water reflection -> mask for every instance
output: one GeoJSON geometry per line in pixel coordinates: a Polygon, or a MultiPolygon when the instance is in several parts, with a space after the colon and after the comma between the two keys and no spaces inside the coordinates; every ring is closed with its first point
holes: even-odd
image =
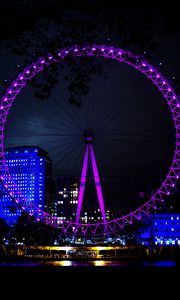
{"type": "Polygon", "coordinates": [[[126,268],[132,267],[136,267],[140,268],[147,267],[173,267],[177,266],[176,262],[172,260],[154,261],[132,261],[126,260],[128,261],[98,260],[83,261],[67,260],[64,260],[60,261],[43,261],[29,262],[31,261],[25,262],[5,262],[5,261],[0,263],[0,267],[53,267],[86,267],[84,266],[91,267],[128,267],[126,268]]]}
{"type": "Polygon", "coordinates": [[[159,267],[157,266],[162,267],[171,267],[176,266],[176,262],[175,261],[171,261],[167,260],[169,261],[160,261],[150,262],[146,262],[145,261],[144,266],[154,266],[159,267]]]}
{"type": "MultiPolygon", "coordinates": [[[[114,266],[127,266],[128,264],[127,262],[115,261],[107,260],[109,261],[101,260],[83,261],[78,261],[65,260],[61,261],[55,261],[45,262],[46,265],[53,266],[61,266],[65,267],[66,266],[85,266],[99,267],[114,266]]],[[[43,264],[44,266],[44,263],[43,264]]]]}
{"type": "Polygon", "coordinates": [[[101,260],[97,260],[93,262],[94,264],[92,265],[97,266],[104,266],[105,265],[105,261],[101,260]]]}

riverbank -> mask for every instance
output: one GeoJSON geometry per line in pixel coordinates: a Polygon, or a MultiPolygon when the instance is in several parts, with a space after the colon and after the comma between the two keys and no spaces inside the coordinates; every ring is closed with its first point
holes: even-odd
{"type": "Polygon", "coordinates": [[[18,259],[25,259],[56,260],[70,259],[73,260],[85,260],[83,259],[94,260],[101,259],[105,260],[110,259],[131,259],[135,258],[144,259],[155,259],[153,258],[162,259],[167,259],[171,258],[173,259],[180,260],[180,245],[172,246],[110,246],[86,246],[82,245],[74,246],[50,246],[18,245],[1,245],[0,257],[4,257],[18,259]]]}

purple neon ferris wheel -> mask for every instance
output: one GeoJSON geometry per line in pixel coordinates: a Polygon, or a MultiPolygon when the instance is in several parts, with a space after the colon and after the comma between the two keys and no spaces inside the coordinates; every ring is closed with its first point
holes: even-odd
{"type": "Polygon", "coordinates": [[[125,224],[130,224],[148,214],[152,211],[158,209],[174,189],[180,174],[180,105],[178,97],[171,86],[155,67],[151,65],[144,59],[127,51],[109,46],[99,45],[92,45],[88,46],[75,46],[64,48],[47,55],[47,57],[41,57],[23,70],[11,84],[2,98],[0,105],[0,137],[1,141],[0,150],[0,157],[1,179],[4,186],[10,196],[15,202],[19,204],[22,209],[26,211],[38,221],[42,221],[49,225],[59,229],[63,234],[92,235],[102,235],[106,233],[112,233],[117,232],[124,228],[125,224]],[[135,210],[127,214],[110,221],[106,221],[103,196],[103,192],[101,186],[95,155],[93,147],[93,133],[88,127],[85,136],[86,147],[82,169],[76,216],[76,221],[63,220],[59,223],[56,217],[49,214],[35,206],[32,202],[28,204],[27,198],[22,194],[15,182],[12,189],[12,178],[5,159],[4,148],[4,132],[8,114],[11,107],[16,97],[21,91],[22,88],[26,86],[28,82],[46,67],[53,63],[58,63],[66,60],[67,57],[75,58],[84,56],[91,57],[101,57],[118,61],[126,64],[138,70],[148,78],[157,88],[168,105],[174,122],[176,143],[172,159],[172,163],[167,174],[159,187],[146,202],[135,210]],[[86,180],[88,160],[91,160],[93,172],[98,199],[103,221],[96,223],[87,223],[85,224],[80,222],[80,217],[86,180]]]}

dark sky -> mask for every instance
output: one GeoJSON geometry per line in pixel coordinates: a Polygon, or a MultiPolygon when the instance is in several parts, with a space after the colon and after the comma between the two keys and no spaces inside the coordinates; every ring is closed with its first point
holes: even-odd
{"type": "MultiPolygon", "coordinates": [[[[84,96],[81,107],[69,104],[67,100],[69,96],[65,76],[71,76],[69,66],[59,66],[59,83],[47,100],[41,101],[35,98],[32,87],[27,87],[16,100],[9,114],[5,132],[5,146],[16,146],[24,144],[31,145],[37,145],[47,150],[53,162],[53,174],[59,174],[76,175],[80,176],[85,148],[83,136],[83,131],[90,127],[93,131],[95,136],[94,147],[97,163],[102,180],[102,185],[106,206],[117,207],[124,211],[135,208],[149,197],[153,189],[160,185],[160,180],[164,178],[170,165],[175,145],[174,131],[171,115],[163,97],[150,81],[141,74],[126,65],[109,60],[99,59],[99,63],[103,66],[103,73],[99,75],[94,75],[90,83],[88,95],[84,96]],[[145,191],[145,197],[139,198],[139,191],[145,191]]],[[[177,79],[172,83],[178,92],[180,64],[179,59],[180,48],[179,39],[179,31],[175,30],[172,34],[157,37],[157,46],[152,53],[151,62],[157,64],[163,62],[162,72],[171,79],[174,75],[177,79]]],[[[16,64],[21,62],[21,58],[4,50],[0,60],[1,75],[10,79],[14,74],[14,68],[16,64]]],[[[86,189],[92,190],[93,183],[90,179],[86,189]]],[[[89,176],[92,176],[92,171],[89,167],[89,176]]]]}

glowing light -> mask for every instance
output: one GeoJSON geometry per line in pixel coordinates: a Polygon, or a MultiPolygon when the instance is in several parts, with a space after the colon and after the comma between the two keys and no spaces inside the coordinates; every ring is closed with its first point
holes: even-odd
{"type": "Polygon", "coordinates": [[[93,262],[95,266],[104,266],[106,264],[105,261],[101,260],[96,260],[93,262]]]}
{"type": "Polygon", "coordinates": [[[80,183],[80,187],[78,197],[78,201],[76,217],[76,223],[79,223],[79,220],[82,206],[84,191],[85,187],[86,177],[88,162],[88,149],[86,146],[86,151],[85,153],[83,166],[82,171],[80,183]]]}
{"type": "MultiPolygon", "coordinates": [[[[67,267],[72,266],[72,261],[68,260],[66,260],[58,262],[59,265],[62,266],[67,267]]],[[[57,265],[57,263],[55,264],[57,265]]]]}
{"type": "Polygon", "coordinates": [[[99,175],[95,157],[92,144],[93,140],[93,135],[91,131],[87,131],[85,135],[85,140],[86,144],[87,144],[85,153],[83,166],[81,178],[80,183],[80,187],[79,192],[77,209],[76,218],[76,223],[78,224],[79,222],[80,214],[82,206],[84,192],[86,180],[87,169],[88,161],[88,156],[90,152],[90,154],[93,170],[93,175],[95,183],[97,193],[98,197],[99,204],[104,223],[106,223],[106,215],[105,213],[104,202],[101,187],[99,175]]]}
{"type": "Polygon", "coordinates": [[[104,223],[106,223],[106,217],[105,213],[104,202],[102,192],[100,181],[100,179],[97,166],[96,163],[96,161],[93,149],[92,144],[89,145],[90,149],[91,160],[92,162],[93,172],[95,183],[97,193],[98,197],[99,204],[100,206],[101,212],[103,219],[104,223]]]}

